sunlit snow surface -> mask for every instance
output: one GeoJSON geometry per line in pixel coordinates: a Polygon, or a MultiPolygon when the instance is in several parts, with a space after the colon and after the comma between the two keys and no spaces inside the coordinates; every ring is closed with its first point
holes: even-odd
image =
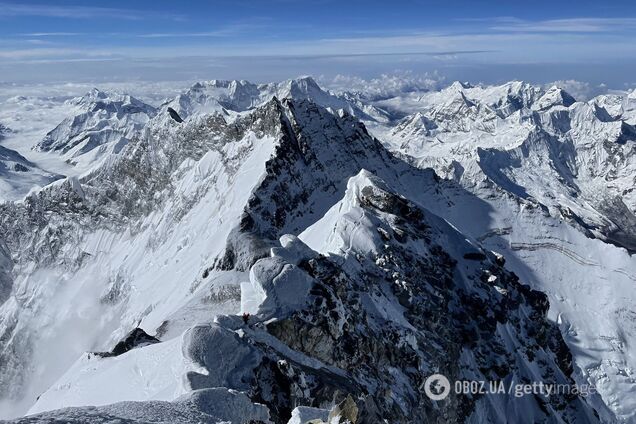
{"type": "MultiPolygon", "coordinates": [[[[507,265],[522,281],[549,295],[551,317],[558,325],[575,358],[577,381],[595,383],[601,396],[589,400],[605,420],[636,421],[636,261],[625,249],[600,240],[602,227],[612,225],[616,208],[603,208],[619,195],[625,208],[633,214],[636,209],[634,140],[629,138],[612,153],[602,143],[617,140],[626,132],[620,121],[636,124],[636,101],[633,96],[612,94],[573,104],[557,89],[541,88],[516,82],[496,87],[471,87],[457,82],[438,92],[405,85],[398,90],[359,92],[335,96],[323,91],[308,78],[275,85],[253,85],[246,82],[209,82],[198,84],[174,98],[181,83],[98,86],[132,94],[160,110],[146,125],[169,137],[179,131],[162,111],[171,106],[192,126],[212,112],[224,113],[229,123],[275,96],[311,99],[335,113],[339,108],[360,118],[383,144],[416,167],[432,167],[441,177],[453,180],[466,190],[445,190],[446,201],[425,197],[415,181],[404,179],[403,194],[442,217],[466,235],[507,257],[507,265]],[[584,229],[572,216],[581,217],[595,229],[584,229]]],[[[0,329],[8,334],[24,334],[24,341],[16,342],[15,374],[0,377],[5,384],[15,381],[16,392],[23,391],[21,398],[0,401],[0,418],[72,406],[103,405],[123,401],[177,401],[167,408],[176,415],[191,387],[184,383],[182,375],[197,368],[180,350],[193,325],[210,323],[216,315],[256,311],[265,298],[247,270],[215,270],[202,275],[222,255],[233,228],[237,226],[252,189],[259,184],[277,142],[271,137],[250,132],[240,140],[176,165],[171,176],[174,192],[159,193],[166,200],[128,228],[83,230],[78,244],[64,245],[61,257],[75,258],[80,251],[88,258],[83,266],[70,269],[63,263],[40,265],[35,258],[18,260],[13,272],[13,292],[0,309],[0,329]],[[163,343],[141,348],[101,362],[86,352],[108,350],[135,326],[160,335],[163,343]]],[[[17,152],[33,164],[28,173],[0,174],[0,200],[19,200],[53,180],[86,176],[117,161],[119,151],[105,149],[103,156],[86,155],[74,166],[66,155],[34,149],[46,134],[67,118],[84,112],[73,98],[87,93],[91,86],[3,87],[0,91],[0,123],[9,128],[0,146],[17,152]]],[[[327,214],[299,231],[300,238],[316,251],[341,254],[368,249],[363,238],[355,237],[359,220],[354,210],[336,223],[340,203],[326,207],[327,214]]],[[[263,412],[238,395],[231,398],[247,416],[257,417],[263,412]]],[[[132,414],[143,405],[113,406],[96,414],[132,414]]],[[[202,393],[201,397],[225,403],[228,393],[202,393]]],[[[220,419],[227,419],[229,411],[220,411],[220,419]]],[[[293,298],[282,302],[294,306],[293,298]]]]}

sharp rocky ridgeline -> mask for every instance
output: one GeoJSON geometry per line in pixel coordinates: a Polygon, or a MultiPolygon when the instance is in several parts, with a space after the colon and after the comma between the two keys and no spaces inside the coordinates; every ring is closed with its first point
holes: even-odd
{"type": "Polygon", "coordinates": [[[30,193],[24,200],[0,204],[0,386],[4,403],[16,414],[37,414],[15,422],[108,422],[303,422],[355,415],[357,422],[609,422],[633,419],[630,372],[633,355],[619,332],[636,331],[630,309],[634,295],[619,295],[634,282],[634,173],[634,103],[630,96],[603,96],[581,103],[558,87],[546,89],[516,82],[496,87],[474,87],[458,82],[440,91],[410,91],[400,96],[371,100],[360,93],[324,92],[310,77],[276,84],[254,84],[244,81],[202,81],[157,108],[131,97],[94,91],[69,103],[73,113],[34,146],[75,166],[79,172],[30,193]],[[597,384],[599,395],[587,397],[574,394],[517,397],[512,394],[456,395],[434,402],[423,391],[426,377],[437,372],[455,380],[597,384]],[[596,325],[585,325],[599,301],[606,306],[596,325]],[[591,284],[603,284],[603,290],[591,292],[591,284]]]}

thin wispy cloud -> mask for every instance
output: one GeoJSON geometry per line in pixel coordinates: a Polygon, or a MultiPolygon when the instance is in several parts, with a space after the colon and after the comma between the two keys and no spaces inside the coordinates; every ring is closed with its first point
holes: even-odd
{"type": "Polygon", "coordinates": [[[39,45],[37,46],[44,45],[49,45],[52,43],[48,41],[40,39],[23,39],[24,43],[32,45],[39,45]]]}
{"type": "Polygon", "coordinates": [[[26,37],[62,37],[77,36],[84,35],[83,33],[71,32],[36,32],[32,33],[24,33],[16,34],[17,36],[26,37]]]}
{"type": "Polygon", "coordinates": [[[399,52],[362,53],[344,53],[322,54],[303,55],[297,54],[289,55],[281,54],[268,56],[271,58],[284,60],[286,59],[303,60],[317,60],[333,58],[346,58],[385,57],[408,56],[424,56],[444,60],[455,58],[464,55],[472,55],[493,53],[497,51],[494,50],[465,50],[461,51],[449,51],[427,52],[423,51],[399,52]]]}
{"type": "Polygon", "coordinates": [[[534,21],[529,21],[508,17],[503,18],[496,18],[492,20],[492,25],[488,28],[495,31],[510,32],[526,32],[549,33],[586,33],[613,32],[621,30],[636,30],[636,18],[579,18],[557,19],[534,21]]]}
{"type": "Polygon", "coordinates": [[[254,18],[232,23],[207,31],[166,32],[148,33],[138,35],[138,37],[145,38],[190,38],[207,37],[227,37],[236,35],[253,33],[257,31],[262,31],[271,27],[271,19],[265,18],[254,18]]]}
{"type": "Polygon", "coordinates": [[[102,18],[132,20],[155,19],[160,18],[174,20],[186,20],[186,15],[159,12],[148,10],[140,10],[119,8],[68,5],[32,4],[24,4],[0,2],[0,17],[18,17],[23,16],[57,18],[82,19],[102,18]]]}
{"type": "MultiPolygon", "coordinates": [[[[617,50],[624,54],[630,54],[636,50],[629,40],[591,40],[582,34],[574,34],[556,39],[549,34],[528,32],[500,32],[460,34],[448,33],[415,33],[408,35],[378,35],[371,37],[345,37],[289,40],[275,39],[252,41],[252,37],[247,41],[221,36],[221,31],[213,43],[201,43],[190,41],[168,45],[149,45],[131,43],[108,47],[76,48],[75,43],[66,45],[77,57],[94,56],[98,54],[113,54],[135,58],[174,58],[190,56],[209,57],[254,57],[333,58],[384,56],[427,56],[436,60],[457,60],[461,57],[479,57],[486,55],[493,60],[512,60],[523,63],[544,61],[556,55],[562,59],[579,60],[579,57],[588,57],[591,50],[599,50],[595,55],[599,59],[604,55],[616,54],[617,50]]],[[[5,51],[0,50],[0,57],[21,59],[25,56],[34,57],[39,54],[47,58],[59,53],[59,48],[45,49],[29,49],[5,51]]],[[[171,36],[180,37],[204,37],[213,35],[198,35],[194,33],[162,34],[139,34],[135,37],[158,38],[171,36]]]]}
{"type": "Polygon", "coordinates": [[[30,64],[54,64],[77,63],[105,62],[110,62],[121,61],[125,59],[119,58],[70,58],[66,59],[62,58],[60,59],[38,59],[22,60],[16,61],[13,63],[30,64]]]}
{"type": "Polygon", "coordinates": [[[143,38],[177,38],[200,37],[224,37],[229,35],[222,31],[211,31],[209,32],[185,33],[157,33],[139,34],[138,37],[143,38]]]}
{"type": "Polygon", "coordinates": [[[84,49],[59,47],[47,48],[36,47],[38,48],[18,49],[0,49],[0,58],[4,61],[13,60],[36,59],[61,58],[66,60],[71,59],[80,59],[100,57],[111,57],[114,55],[109,51],[104,51],[96,50],[88,51],[84,49]]]}

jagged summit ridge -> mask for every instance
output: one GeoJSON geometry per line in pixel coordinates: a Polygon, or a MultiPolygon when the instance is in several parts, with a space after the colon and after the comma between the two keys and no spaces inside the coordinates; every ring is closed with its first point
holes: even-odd
{"type": "MultiPolygon", "coordinates": [[[[568,357],[562,353],[563,343],[556,328],[549,330],[548,343],[560,359],[554,363],[528,334],[544,333],[550,326],[542,317],[545,312],[545,298],[521,285],[496,262],[496,257],[469,243],[446,223],[397,194],[370,172],[365,170],[348,180],[345,196],[325,216],[338,238],[348,244],[324,257],[293,236],[282,237],[280,245],[252,264],[249,279],[253,291],[243,290],[241,296],[253,297],[254,291],[263,293],[262,301],[253,307],[249,325],[244,325],[238,316],[218,316],[215,323],[191,328],[183,338],[183,351],[200,368],[186,373],[189,388],[197,390],[241,390],[256,403],[266,405],[271,422],[286,422],[292,415],[293,405],[311,402],[316,407],[330,405],[343,392],[353,394],[358,400],[361,422],[373,422],[390,417],[395,422],[407,422],[417,416],[444,422],[450,414],[461,421],[469,409],[484,418],[497,419],[497,408],[517,402],[513,396],[489,400],[505,403],[490,410],[461,398],[448,400],[443,414],[420,391],[421,378],[433,369],[453,375],[474,371],[472,361],[448,361],[447,352],[460,350],[447,346],[454,338],[445,335],[464,331],[461,343],[480,351],[481,371],[502,373],[502,364],[490,363],[485,350],[505,342],[497,333],[495,321],[501,320],[509,337],[516,337],[533,354],[520,361],[537,361],[537,354],[550,362],[557,381],[566,382],[571,371],[568,357]],[[472,290],[494,298],[485,305],[497,305],[492,317],[484,315],[484,323],[476,324],[469,319],[467,309],[479,307],[471,299],[472,290]],[[429,328],[435,314],[451,314],[450,328],[429,328]],[[401,319],[387,315],[391,303],[399,304],[407,311],[401,319]],[[390,397],[378,396],[378,385],[391,387],[395,394],[390,397]],[[376,356],[372,352],[393,349],[398,346],[392,357],[376,356]],[[398,375],[383,373],[380,363],[400,371],[398,375]],[[483,252],[478,260],[466,259],[471,252],[483,252]],[[469,328],[477,324],[481,329],[477,336],[469,328]],[[219,358],[233,362],[218,368],[219,358]],[[461,266],[463,278],[451,270],[461,266]],[[514,312],[516,307],[520,302],[524,311],[514,312]],[[355,355],[349,351],[351,345],[357,346],[355,355]],[[453,248],[447,252],[439,243],[453,248]],[[535,317],[531,320],[524,319],[528,313],[535,317]],[[545,326],[540,332],[533,326],[545,326]],[[479,337],[478,347],[472,337],[479,337]]],[[[596,422],[593,413],[580,399],[560,399],[548,407],[548,415],[574,422],[596,422]]],[[[316,247],[335,238],[327,234],[315,237],[326,223],[319,221],[302,234],[316,247]]],[[[59,387],[72,387],[78,383],[71,374],[59,387]]],[[[523,374],[529,371],[515,364],[508,372],[523,374]]],[[[538,406],[531,409],[536,419],[545,415],[538,406]]],[[[159,350],[161,343],[139,349],[138,356],[146,349],[159,350]]]]}
{"type": "Polygon", "coordinates": [[[303,77],[292,79],[278,83],[256,84],[241,80],[223,81],[215,80],[196,83],[184,93],[165,103],[162,108],[170,107],[174,110],[183,118],[211,113],[221,113],[231,119],[234,113],[251,110],[268,102],[274,97],[281,99],[288,98],[299,100],[310,100],[324,107],[333,109],[335,111],[342,109],[355,116],[377,119],[381,119],[382,112],[371,106],[358,104],[354,101],[350,101],[345,97],[323,90],[312,77],[303,77]]]}
{"type": "MultiPolygon", "coordinates": [[[[0,383],[16,398],[23,395],[17,389],[31,378],[43,382],[30,399],[46,391],[31,411],[134,400],[141,403],[68,411],[78,417],[111,414],[143,422],[147,409],[157,407],[171,414],[201,398],[236,403],[234,419],[281,422],[305,412],[294,405],[306,405],[323,418],[349,392],[362,417],[372,423],[382,418],[406,422],[411,415],[441,420],[449,413],[459,421],[501,420],[500,410],[514,411],[516,419],[597,422],[593,409],[610,423],[615,414],[629,418],[629,398],[608,407],[604,403],[628,388],[629,346],[607,353],[604,342],[585,339],[591,332],[611,339],[614,326],[585,327],[591,299],[569,290],[572,274],[590,294],[589,280],[610,276],[616,287],[597,283],[594,299],[604,304],[601,321],[620,315],[623,329],[633,328],[612,292],[627,287],[633,272],[628,254],[602,240],[628,245],[631,195],[629,188],[632,138],[628,100],[621,99],[621,117],[604,100],[570,103],[562,93],[545,109],[534,107],[550,91],[517,81],[496,87],[453,86],[454,94],[435,92],[404,93],[403,98],[369,102],[366,97],[324,91],[309,79],[282,83],[257,85],[242,81],[213,81],[196,85],[177,99],[189,99],[189,113],[170,103],[163,105],[106,161],[95,162],[78,178],[67,178],[31,194],[22,202],[0,205],[0,222],[8,254],[0,257],[0,282],[11,291],[0,312],[0,340],[10,340],[0,383]],[[554,398],[546,402],[500,398],[476,400],[452,399],[439,410],[418,389],[424,375],[442,369],[452,376],[536,378],[535,371],[552,382],[593,381],[601,385],[602,398],[554,398]],[[89,358],[82,351],[109,351],[135,327],[161,341],[111,358],[89,358]],[[47,368],[48,374],[30,375],[24,364],[41,362],[42,345],[51,356],[68,358],[47,368]],[[141,369],[143,376],[105,397],[102,389],[141,369]],[[511,274],[488,249],[502,250],[520,279],[511,274]],[[594,203],[594,195],[608,191],[621,197],[594,203]],[[547,292],[548,298],[518,282],[522,280],[547,292]],[[601,230],[608,220],[616,220],[613,234],[601,230]],[[389,362],[394,373],[378,373],[389,362]],[[239,313],[251,312],[246,326],[239,313]],[[230,365],[219,371],[218,357],[230,365]],[[168,112],[173,106],[182,123],[168,112]],[[597,264],[594,254],[609,264],[597,264]],[[438,178],[428,165],[448,180],[438,178]]],[[[89,115],[111,110],[105,95],[96,91],[85,104],[100,104],[89,115]]],[[[211,417],[229,417],[213,403],[204,407],[211,417]]]]}

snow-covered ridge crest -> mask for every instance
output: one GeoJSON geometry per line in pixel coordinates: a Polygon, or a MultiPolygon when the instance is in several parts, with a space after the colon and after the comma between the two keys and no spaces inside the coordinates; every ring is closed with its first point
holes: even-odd
{"type": "Polygon", "coordinates": [[[0,309],[0,340],[11,340],[0,384],[18,387],[33,375],[25,364],[46,362],[37,352],[65,358],[50,368],[58,375],[34,375],[43,385],[28,392],[30,402],[50,385],[36,412],[62,405],[99,403],[100,378],[141,368],[149,378],[103,402],[136,399],[140,404],[73,410],[72,414],[132,414],[143,422],[150,407],[172,412],[213,390],[215,400],[233,399],[244,420],[254,414],[281,423],[293,414],[293,397],[324,412],[342,400],[335,393],[352,393],[365,417],[405,418],[423,401],[418,379],[439,366],[454,376],[498,377],[498,370],[536,380],[536,364],[558,382],[591,381],[600,386],[602,398],[553,401],[546,412],[539,404],[504,399],[446,404],[446,411],[470,411],[457,420],[499,419],[496,410],[519,410],[518,418],[594,421],[592,406],[610,423],[614,413],[630,418],[629,387],[630,351],[619,331],[632,332],[629,289],[635,269],[626,252],[603,242],[609,236],[598,229],[609,220],[620,218],[615,228],[629,227],[631,142],[629,101],[621,99],[620,117],[595,101],[564,104],[562,94],[546,108],[534,107],[547,91],[515,82],[494,88],[456,84],[441,92],[406,93],[403,98],[371,102],[355,95],[333,95],[303,79],[287,84],[257,85],[258,98],[242,97],[251,84],[214,81],[197,88],[207,99],[176,120],[164,104],[120,151],[76,178],[61,180],[16,203],[0,205],[0,227],[6,240],[13,292],[0,309]],[[131,350],[118,358],[86,358],[85,351],[108,350],[132,329],[140,327],[163,342],[131,350]],[[470,239],[502,251],[522,280],[550,295],[550,312],[545,297],[519,284],[501,265],[501,259],[470,239]],[[247,373],[225,380],[215,373],[219,356],[247,373]],[[600,210],[593,193],[622,194],[609,211],[600,210]],[[144,358],[164,357],[173,374],[157,372],[144,358]],[[360,378],[368,369],[380,370],[392,359],[393,373],[360,378]],[[548,320],[557,321],[575,356],[572,362],[557,330],[548,320]],[[605,306],[594,313],[599,325],[585,324],[598,300],[605,306]],[[502,334],[524,346],[498,346],[502,334]],[[251,325],[242,325],[240,310],[252,312],[251,325]],[[167,390],[136,392],[148,383],[167,390]],[[429,321],[446,322],[429,335],[429,321]],[[440,305],[422,287],[449,301],[440,305]],[[440,311],[452,311],[453,322],[443,321],[440,311]],[[379,110],[384,120],[357,111],[379,110]],[[414,363],[411,349],[429,359],[414,363]],[[453,181],[438,179],[428,165],[453,181]],[[459,232],[423,207],[449,220],[459,232]],[[469,343],[458,342],[455,335],[465,333],[469,343]],[[251,99],[233,109],[233,99],[251,99]],[[548,349],[537,354],[535,344],[547,344],[548,349]],[[207,100],[226,105],[206,109],[207,100]],[[359,353],[351,353],[350,345],[363,346],[359,353]],[[443,362],[452,356],[460,366],[443,362]],[[516,301],[505,305],[508,294],[516,301]],[[499,322],[500,312],[510,320],[499,322]]]}
{"type": "MultiPolygon", "coordinates": [[[[258,249],[243,260],[237,249],[227,249],[234,241],[231,231],[241,229],[265,239],[256,243],[268,246],[270,235],[290,229],[298,231],[320,216],[320,211],[337,201],[338,194],[330,186],[359,169],[356,161],[373,159],[377,162],[390,157],[357,120],[346,114],[331,113],[309,101],[274,100],[231,122],[214,114],[180,123],[158,117],[113,160],[80,178],[69,178],[31,195],[22,203],[2,205],[2,227],[9,240],[17,277],[13,290],[28,293],[44,287],[58,292],[59,300],[83,310],[89,302],[93,311],[101,316],[100,330],[109,336],[102,338],[95,332],[76,333],[65,328],[69,320],[61,309],[46,315],[47,304],[37,302],[38,314],[32,314],[18,302],[5,304],[7,317],[21,322],[18,327],[2,326],[3,334],[22,332],[23,336],[13,348],[19,355],[7,357],[4,363],[18,370],[16,374],[6,374],[2,384],[12,384],[18,397],[20,385],[29,383],[30,374],[21,372],[17,362],[35,360],[29,353],[38,339],[50,343],[48,351],[66,355],[63,366],[78,350],[103,349],[135,325],[173,337],[188,327],[180,321],[190,308],[202,308],[208,296],[220,298],[218,309],[232,308],[241,273],[261,255],[258,249]],[[273,220],[271,205],[259,209],[255,198],[247,200],[256,186],[264,199],[279,184],[289,184],[288,180],[277,177],[277,168],[287,171],[293,164],[306,189],[312,190],[312,178],[330,193],[324,206],[316,207],[324,200],[319,196],[306,198],[300,191],[293,202],[272,203],[275,208],[293,206],[294,217],[284,218],[284,214],[273,220]],[[164,289],[157,290],[151,258],[164,264],[164,289]],[[54,343],[56,335],[65,331],[76,340],[70,351],[54,343]],[[258,227],[247,229],[249,218],[239,222],[243,208],[253,214],[258,227]],[[341,174],[330,174],[324,165],[333,161],[343,164],[341,174]],[[166,281],[172,277],[190,281],[175,291],[166,281]],[[41,280],[52,273],[61,276],[53,282],[41,280]],[[72,285],[79,291],[68,293],[63,289],[72,285]],[[263,168],[273,184],[268,188],[263,168]],[[214,243],[198,236],[206,233],[214,243]],[[45,323],[34,324],[48,315],[45,323]],[[135,274],[133,289],[131,273],[135,274]],[[312,166],[301,165],[307,160],[312,166]]],[[[59,372],[58,364],[47,369],[52,373],[59,372]]],[[[40,380],[46,383],[52,374],[46,374],[40,380]]],[[[90,312],[81,321],[95,316],[90,312]]]]}
{"type": "Polygon", "coordinates": [[[279,83],[255,84],[242,80],[233,80],[229,81],[215,80],[198,82],[182,94],[162,105],[163,110],[172,109],[183,119],[195,115],[201,115],[213,113],[220,113],[230,118],[241,112],[249,111],[265,104],[275,97],[279,99],[309,100],[324,107],[335,111],[341,109],[352,115],[372,119],[384,119],[383,112],[369,105],[364,105],[351,98],[324,90],[319,86],[313,78],[307,76],[288,80],[279,83]]]}
{"type": "MultiPolygon", "coordinates": [[[[498,409],[519,410],[519,419],[530,414],[537,420],[546,418],[580,422],[596,422],[593,412],[580,398],[552,399],[546,409],[532,399],[520,400],[511,395],[474,401],[464,397],[449,397],[442,407],[433,405],[419,388],[426,376],[435,371],[459,378],[482,373],[482,378],[512,374],[517,379],[530,378],[537,366],[555,382],[570,383],[571,363],[558,330],[545,319],[546,297],[529,289],[502,267],[501,259],[471,243],[444,221],[397,194],[367,170],[348,180],[345,195],[324,217],[302,234],[318,234],[320,228],[331,228],[339,240],[348,241],[348,248],[321,255],[293,236],[283,236],[281,244],[251,266],[250,283],[263,291],[263,300],[246,323],[237,315],[217,316],[215,323],[197,326],[186,332],[184,353],[200,368],[186,373],[189,386],[195,391],[181,399],[211,389],[231,395],[238,389],[258,405],[266,405],[271,422],[284,423],[291,418],[294,405],[305,404],[329,410],[347,394],[356,400],[360,422],[372,422],[387,419],[397,423],[419,418],[489,419],[498,423],[498,409]],[[489,350],[509,349],[508,353],[517,357],[515,361],[496,361],[489,350]],[[392,396],[381,395],[390,388],[392,396]],[[453,351],[454,361],[447,357],[453,351]]],[[[143,347],[118,361],[125,362],[162,348],[162,344],[143,347]]],[[[323,240],[313,236],[312,243],[325,249],[332,234],[322,233],[323,240]]],[[[87,410],[73,410],[81,417],[94,412],[87,410]]],[[[66,417],[64,411],[44,416],[66,417]]],[[[177,409],[180,400],[168,407],[177,409]]],[[[252,410],[241,419],[249,419],[252,410]]],[[[222,406],[211,405],[212,411],[222,406]]]]}

